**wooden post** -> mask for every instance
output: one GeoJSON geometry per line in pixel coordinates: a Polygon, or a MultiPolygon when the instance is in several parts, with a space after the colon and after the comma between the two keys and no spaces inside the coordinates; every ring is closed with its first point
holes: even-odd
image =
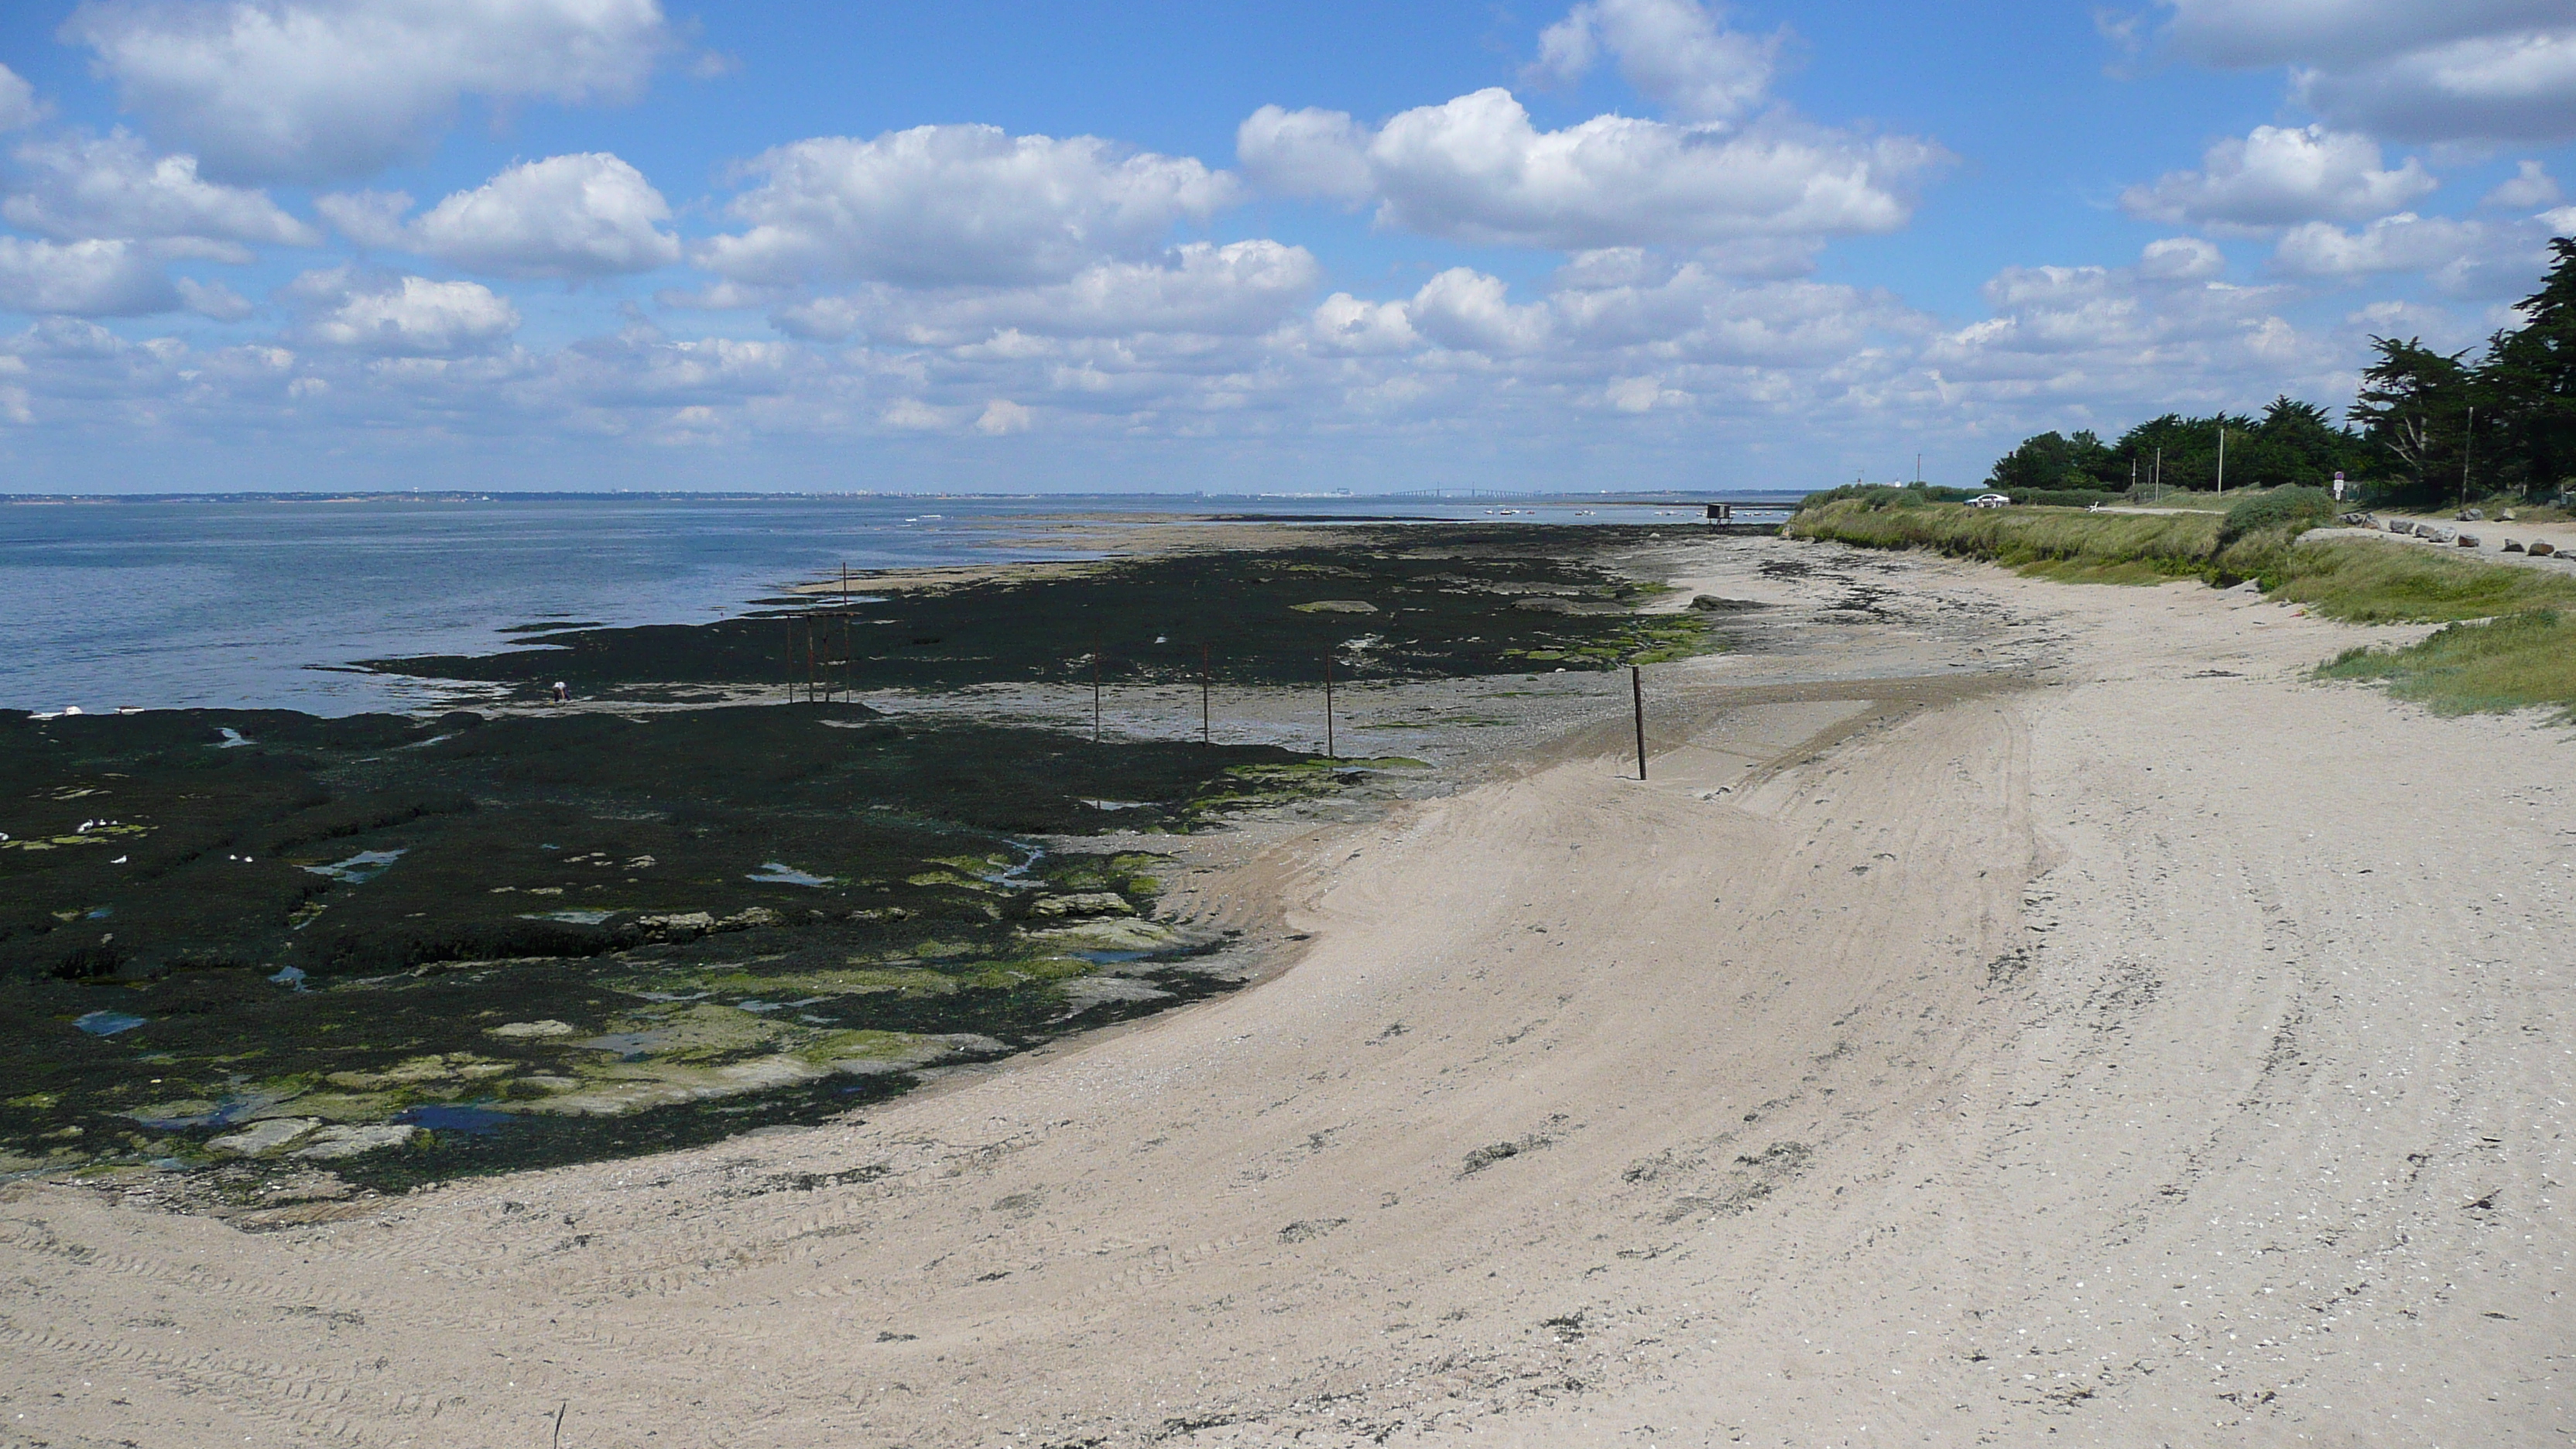
{"type": "Polygon", "coordinates": [[[1635,733],[1638,763],[1638,777],[1641,782],[1647,778],[1647,761],[1645,735],[1643,727],[1641,670],[1638,666],[1632,664],[1632,697],[1634,705],[1635,733]]]}
{"type": "Polygon", "coordinates": [[[1327,760],[1335,757],[1333,710],[1333,682],[1331,666],[1331,656],[1328,650],[1324,658],[1324,677],[1325,697],[1326,753],[1327,760]]]}
{"type": "Polygon", "coordinates": [[[1094,744],[1100,743],[1102,732],[1101,666],[1100,647],[1096,644],[1092,656],[1092,671],[1094,715],[1094,744]]]}
{"type": "Polygon", "coordinates": [[[1202,648],[1202,746],[1212,745],[1210,696],[1211,686],[1211,646],[1203,642],[1202,648]]]}

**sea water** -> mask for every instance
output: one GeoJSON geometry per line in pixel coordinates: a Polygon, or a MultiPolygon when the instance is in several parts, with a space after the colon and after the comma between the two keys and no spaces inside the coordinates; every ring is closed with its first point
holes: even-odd
{"type": "Polygon", "coordinates": [[[501,650],[512,626],[583,621],[614,625],[705,622],[739,611],[785,584],[855,570],[1069,556],[1030,547],[1028,523],[1037,515],[1123,512],[1232,513],[1324,521],[1364,518],[1565,523],[1689,523],[1700,508],[1323,498],[1116,497],[968,498],[858,496],[704,497],[614,495],[449,495],[68,501],[0,500],[0,708],[36,711],[193,707],[298,709],[320,714],[436,707],[457,697],[443,685],[353,669],[362,659],[501,650]]]}

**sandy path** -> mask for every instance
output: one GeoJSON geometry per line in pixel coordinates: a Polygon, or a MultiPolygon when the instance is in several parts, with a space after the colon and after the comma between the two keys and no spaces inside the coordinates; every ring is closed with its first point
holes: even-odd
{"type": "Polygon", "coordinates": [[[1701,660],[1660,675],[1653,781],[1624,779],[1617,721],[1520,774],[1268,850],[1233,885],[1282,891],[1308,955],[1271,983],[841,1126],[421,1193],[378,1217],[257,1236],[63,1187],[19,1186],[0,1199],[0,1443],[545,1445],[563,1405],[562,1445],[1514,1443],[2534,1443],[2569,1433],[2570,1236],[2552,1202],[2570,1168],[2567,893],[2576,877],[2576,769],[2556,732],[2509,720],[2446,721],[2296,675],[2362,633],[2210,590],[2067,588],[1909,558],[1868,565],[1915,604],[1912,624],[1848,631],[1803,655],[1701,660]]]}

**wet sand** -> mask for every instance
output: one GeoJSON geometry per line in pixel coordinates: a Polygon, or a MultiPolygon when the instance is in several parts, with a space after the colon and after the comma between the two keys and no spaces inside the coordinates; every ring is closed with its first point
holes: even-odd
{"type": "Polygon", "coordinates": [[[2566,1174],[2569,814],[2576,782],[2563,731],[2512,718],[2439,719],[2305,672],[2349,644],[2393,637],[2189,584],[2140,589],[2051,585],[1972,566],[1787,543],[1725,542],[1680,562],[1690,588],[1784,605],[1767,639],[1654,670],[1648,781],[1635,781],[1621,693],[1596,675],[1509,725],[1424,727],[1450,785],[1336,820],[1281,819],[1209,841],[1165,906],[1193,919],[1275,919],[1294,954],[1261,986],[1038,1053],[834,1123],[662,1156],[447,1185],[338,1221],[256,1235],[97,1188],[25,1183],[1,1191],[0,1422],[21,1443],[531,1445],[755,1444],[2531,1443],[2569,1432],[2566,1174]]]}

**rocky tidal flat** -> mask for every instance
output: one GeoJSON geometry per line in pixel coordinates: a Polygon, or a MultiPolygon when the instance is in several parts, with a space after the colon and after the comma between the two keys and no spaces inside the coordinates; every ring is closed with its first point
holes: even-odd
{"type": "MultiPolygon", "coordinates": [[[[925,1068],[1007,1056],[1054,1038],[1230,989],[1248,974],[1225,932],[1159,911],[1170,857],[1138,844],[1341,793],[1407,761],[1331,761],[1275,746],[1118,739],[956,716],[891,718],[856,702],[628,709],[595,701],[576,711],[498,705],[417,717],[194,710],[1,719],[0,1022],[19,1052],[0,1082],[0,1172],[193,1167],[249,1199],[301,1178],[387,1190],[468,1173],[646,1152],[830,1117],[907,1089],[925,1068]]],[[[1699,618],[1634,611],[1663,592],[1526,535],[1429,547],[1413,533],[1251,553],[1125,560],[1077,578],[919,589],[885,598],[887,659],[843,662],[900,675],[916,690],[1019,682],[1046,649],[1117,622],[1162,643],[1121,648],[1120,678],[1185,678],[1212,591],[1261,643],[1234,658],[1235,677],[1291,676],[1328,656],[1350,681],[1470,675],[1695,645],[1699,618]]],[[[529,664],[640,699],[731,677],[707,664],[766,618],[667,630],[589,630],[572,646],[402,667],[488,680],[529,664]]]]}

